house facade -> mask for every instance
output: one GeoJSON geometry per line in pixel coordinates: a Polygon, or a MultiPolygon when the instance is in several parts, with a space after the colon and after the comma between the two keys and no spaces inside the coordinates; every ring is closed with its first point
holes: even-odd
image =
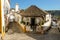
{"type": "MultiPolygon", "coordinates": [[[[18,22],[24,30],[26,28],[26,31],[27,29],[30,29],[34,31],[38,30],[41,27],[42,27],[42,24],[43,26],[47,26],[48,23],[48,29],[51,23],[51,14],[48,13],[48,12],[45,12],[44,10],[41,9],[34,5],[32,5],[26,9],[24,10],[19,10],[19,6],[14,9],[14,8],[10,10],[10,13],[7,16],[9,20],[9,17],[11,17],[11,14],[14,15],[14,18],[16,22],[18,22]],[[27,28],[28,26],[29,28],[27,28]],[[9,16],[10,15],[10,16],[9,16]]],[[[17,6],[17,5],[16,5],[17,6]]],[[[13,20],[13,19],[12,19],[13,20]]],[[[13,21],[12,22],[13,22],[13,21]]],[[[30,30],[29,31],[30,31],[30,30]]]]}
{"type": "Polygon", "coordinates": [[[5,29],[5,22],[7,22],[7,19],[5,14],[9,13],[10,7],[10,0],[0,0],[0,18],[1,16],[0,20],[1,18],[0,22],[1,20],[0,32],[3,30],[3,26],[5,29]],[[1,29],[2,29],[2,30],[1,31],[1,29]]]}
{"type": "Polygon", "coordinates": [[[5,9],[4,10],[5,14],[8,14],[10,10],[10,0],[4,0],[4,7],[5,9]]]}
{"type": "Polygon", "coordinates": [[[32,30],[36,30],[37,26],[39,27],[45,23],[45,22],[49,20],[49,13],[48,13],[43,10],[39,8],[34,5],[31,6],[19,14],[22,16],[22,20],[21,20],[23,24],[27,26],[28,24],[30,26],[32,30]]]}

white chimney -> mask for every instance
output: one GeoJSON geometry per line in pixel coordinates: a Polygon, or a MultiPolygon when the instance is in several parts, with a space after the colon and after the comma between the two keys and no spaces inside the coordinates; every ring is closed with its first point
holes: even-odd
{"type": "Polygon", "coordinates": [[[16,12],[19,11],[19,6],[16,2],[15,10],[16,12]]]}

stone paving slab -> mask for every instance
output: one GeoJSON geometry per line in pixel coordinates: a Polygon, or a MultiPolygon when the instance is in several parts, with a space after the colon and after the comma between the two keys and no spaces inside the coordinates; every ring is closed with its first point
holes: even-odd
{"type": "Polygon", "coordinates": [[[25,34],[19,33],[21,34],[17,33],[16,33],[9,35],[7,33],[4,39],[7,40],[33,40],[31,39],[35,40],[34,39],[30,37],[25,34]]]}
{"type": "MultiPolygon", "coordinates": [[[[60,34],[42,34],[44,35],[39,34],[35,34],[27,33],[15,33],[13,34],[6,34],[4,38],[4,40],[60,40],[60,34]]],[[[0,40],[1,40],[1,39],[0,38],[0,40]]]]}

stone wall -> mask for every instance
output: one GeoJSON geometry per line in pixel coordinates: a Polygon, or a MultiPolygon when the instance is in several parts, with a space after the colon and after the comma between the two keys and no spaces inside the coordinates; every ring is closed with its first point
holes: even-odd
{"type": "Polygon", "coordinates": [[[31,23],[30,21],[32,19],[29,17],[23,17],[23,21],[24,21],[26,25],[28,23],[26,22],[31,23]]]}
{"type": "MultiPolygon", "coordinates": [[[[39,24],[38,25],[43,21],[45,21],[40,17],[35,17],[35,24],[39,24]]],[[[31,23],[31,17],[23,17],[23,21],[24,21],[26,25],[28,21],[30,25],[31,23]]]]}

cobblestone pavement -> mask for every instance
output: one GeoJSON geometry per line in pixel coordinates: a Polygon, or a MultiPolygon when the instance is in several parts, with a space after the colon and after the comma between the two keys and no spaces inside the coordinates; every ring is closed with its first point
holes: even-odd
{"type": "MultiPolygon", "coordinates": [[[[42,34],[30,33],[16,33],[16,32],[12,34],[6,33],[4,39],[5,40],[60,40],[60,33],[57,28],[53,28],[55,29],[50,29],[48,33],[47,34],[43,34],[42,36],[42,34]]],[[[0,40],[1,40],[1,33],[0,35],[0,40]]]]}
{"type": "MultiPolygon", "coordinates": [[[[42,34],[36,34],[24,33],[15,33],[13,34],[6,34],[4,38],[4,40],[60,40],[60,34],[46,34],[40,35],[42,34]]],[[[1,35],[0,37],[1,38],[1,35]]],[[[0,40],[1,40],[2,39],[0,39],[0,40]]]]}

